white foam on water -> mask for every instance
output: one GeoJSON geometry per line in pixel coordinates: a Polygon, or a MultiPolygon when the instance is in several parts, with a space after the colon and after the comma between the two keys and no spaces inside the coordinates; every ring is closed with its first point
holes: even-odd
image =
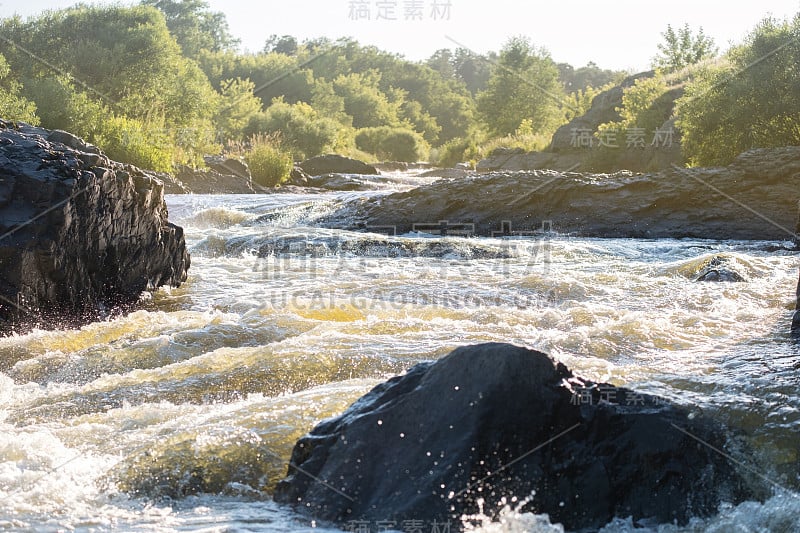
{"type": "MultiPolygon", "coordinates": [[[[187,240],[197,248],[189,280],[182,288],[157,292],[140,311],[70,331],[39,332],[0,339],[0,529],[101,531],[115,528],[128,531],[312,531],[311,521],[269,501],[262,489],[282,475],[294,440],[323,418],[339,413],[371,386],[423,360],[437,359],[457,346],[487,341],[511,342],[549,352],[584,377],[634,387],[698,407],[748,430],[756,461],[785,475],[796,475],[800,399],[797,394],[797,365],[800,349],[786,334],[793,309],[797,267],[795,253],[762,251],[763,243],[578,239],[552,235],[546,241],[402,236],[422,249],[447,244],[445,257],[381,257],[350,252],[312,256],[316,241],[373,239],[377,237],[307,226],[358,194],[338,193],[320,195],[200,196],[168,197],[174,221],[187,221],[187,240]],[[219,484],[220,494],[194,494],[174,501],[154,501],[145,494],[121,494],[120,486],[181,488],[172,473],[206,472],[205,482],[219,484]],[[694,283],[693,276],[710,258],[721,255],[732,259],[749,281],[745,283],[694,283]],[[310,241],[304,252],[261,258],[253,250],[266,240],[303,234],[310,241]],[[261,472],[246,462],[260,453],[270,457],[262,469],[277,478],[266,483],[254,480],[261,472]],[[502,258],[486,258],[485,249],[508,251],[502,258]],[[124,476],[126,467],[141,465],[139,475],[124,476]]],[[[763,503],[744,503],[680,529],[666,524],[644,529],[621,516],[603,531],[800,531],[796,498],[776,496],[763,503]]],[[[518,502],[509,501],[495,522],[484,516],[472,517],[475,532],[562,531],[544,516],[521,512],[518,502]]]]}

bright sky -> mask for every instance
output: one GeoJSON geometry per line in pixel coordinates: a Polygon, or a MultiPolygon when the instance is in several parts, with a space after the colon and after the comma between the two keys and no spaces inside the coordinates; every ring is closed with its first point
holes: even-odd
{"type": "MultiPolygon", "coordinates": [[[[428,58],[436,49],[457,47],[453,41],[480,53],[499,49],[511,35],[527,35],[535,44],[547,47],[556,61],[570,63],[577,67],[592,61],[605,68],[639,71],[648,69],[667,24],[678,26],[688,23],[694,28],[702,27],[724,51],[730,43],[739,43],[758,21],[770,14],[780,18],[791,17],[800,11],[800,0],[763,0],[752,2],[732,2],[728,0],[672,0],[665,2],[638,0],[571,0],[564,1],[454,0],[208,0],[212,9],[226,13],[233,34],[242,41],[243,48],[258,52],[271,34],[290,34],[302,39],[324,36],[332,38],[350,36],[365,44],[371,44],[414,60],[428,58]],[[362,18],[355,20],[359,5],[362,18]]],[[[65,7],[75,4],[77,0],[0,0],[0,16],[36,14],[44,10],[65,7]]]]}

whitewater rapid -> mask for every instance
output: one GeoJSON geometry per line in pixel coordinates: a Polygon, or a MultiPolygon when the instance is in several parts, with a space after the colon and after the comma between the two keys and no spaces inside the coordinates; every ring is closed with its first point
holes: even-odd
{"type": "MultiPolygon", "coordinates": [[[[748,467],[781,485],[770,500],[721,509],[718,516],[681,527],[661,524],[640,530],[621,516],[603,531],[800,531],[800,444],[800,347],[788,336],[798,266],[795,252],[773,250],[787,243],[741,241],[586,239],[550,234],[516,238],[445,238],[418,233],[390,236],[321,228],[318,224],[348,200],[386,192],[345,193],[167,197],[172,221],[185,227],[193,263],[188,282],[179,289],[159,291],[128,316],[113,316],[78,330],[44,331],[0,339],[0,529],[26,531],[338,531],[271,502],[270,491],[284,474],[293,443],[319,421],[339,413],[377,383],[422,361],[439,358],[457,346],[486,341],[511,342],[545,351],[589,379],[633,387],[697,409],[739,429],[755,452],[748,467]],[[722,258],[748,281],[741,283],[700,283],[693,281],[714,258],[722,258]]],[[[474,519],[478,531],[559,531],[545,517],[517,512],[510,501],[500,524],[474,519]]]]}

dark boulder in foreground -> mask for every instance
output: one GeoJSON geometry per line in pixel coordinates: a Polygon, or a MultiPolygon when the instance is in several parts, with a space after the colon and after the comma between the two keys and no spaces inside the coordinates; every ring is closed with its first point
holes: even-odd
{"type": "Polygon", "coordinates": [[[329,224],[337,227],[343,224],[349,229],[366,229],[370,226],[393,226],[400,233],[444,224],[445,228],[470,226],[477,236],[491,236],[505,226],[513,234],[526,235],[543,227],[587,237],[678,238],[789,240],[794,239],[800,171],[800,147],[751,150],[743,153],[729,167],[684,169],[676,168],[652,174],[619,173],[608,175],[547,171],[505,172],[440,181],[409,191],[351,204],[331,216],[329,224]]]}
{"type": "Polygon", "coordinates": [[[380,174],[376,168],[361,161],[349,158],[343,156],[330,154],[314,157],[306,160],[297,165],[310,176],[319,176],[327,174],[354,174],[375,175],[380,174]]]}
{"type": "Polygon", "coordinates": [[[504,344],[488,344],[458,349],[437,362],[419,364],[404,375],[377,386],[340,416],[323,422],[295,445],[287,479],[280,482],[275,495],[276,501],[292,504],[315,517],[343,524],[361,520],[375,524],[384,521],[450,521],[457,530],[460,516],[478,511],[477,499],[484,498],[488,515],[498,512],[496,504],[504,497],[524,499],[535,490],[535,495],[524,510],[547,514],[570,529],[602,527],[616,516],[666,523],[685,523],[690,517],[715,514],[721,501],[735,503],[753,495],[732,462],[699,441],[726,450],[726,430],[717,422],[653,397],[580,379],[542,353],[504,344]]]}
{"type": "Polygon", "coordinates": [[[185,279],[190,262],[181,228],[169,223],[162,183],[151,174],[134,167],[111,161],[95,147],[70,134],[0,121],[0,332],[7,333],[18,328],[75,325],[97,318],[103,311],[136,303],[143,291],[165,285],[179,286],[185,279]]]}

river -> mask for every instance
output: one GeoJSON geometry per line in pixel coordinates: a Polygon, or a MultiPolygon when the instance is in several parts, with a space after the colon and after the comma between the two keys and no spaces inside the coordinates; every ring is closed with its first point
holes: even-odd
{"type": "MultiPolygon", "coordinates": [[[[371,191],[235,196],[168,196],[171,220],[185,227],[193,262],[188,282],[178,289],[158,291],[127,316],[113,316],[78,330],[42,331],[0,339],[0,529],[16,531],[340,531],[271,502],[270,490],[284,474],[293,443],[319,421],[339,413],[371,387],[421,361],[439,358],[455,347],[485,341],[511,342],[548,352],[582,376],[656,394],[715,417],[740,430],[754,454],[744,468],[772,480],[775,490],[770,500],[724,507],[716,517],[695,520],[687,527],[664,525],[638,529],[621,516],[603,531],[800,531],[800,347],[788,335],[798,268],[796,253],[773,250],[775,243],[743,241],[588,239],[548,232],[501,237],[443,237],[420,233],[389,237],[322,228],[317,223],[346,201],[409,188],[418,183],[411,175],[397,175],[371,191]],[[747,282],[698,283],[693,280],[715,256],[727,260],[747,282]]],[[[502,523],[478,523],[479,532],[560,531],[545,518],[508,509],[502,523]]]]}

